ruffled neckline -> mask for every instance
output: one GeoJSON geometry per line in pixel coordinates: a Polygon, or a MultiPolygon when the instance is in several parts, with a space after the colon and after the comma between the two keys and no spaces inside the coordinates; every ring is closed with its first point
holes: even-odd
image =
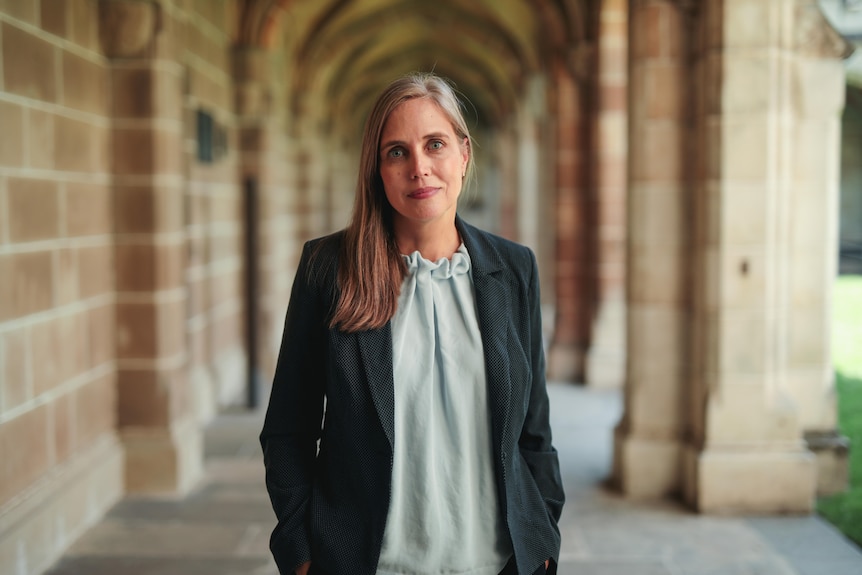
{"type": "Polygon", "coordinates": [[[470,268],[470,260],[469,255],[463,242],[455,253],[454,252],[451,258],[441,258],[434,262],[423,258],[418,250],[408,255],[402,255],[406,264],[408,269],[408,273],[412,275],[421,272],[426,272],[436,279],[446,279],[469,272],[470,268]]]}

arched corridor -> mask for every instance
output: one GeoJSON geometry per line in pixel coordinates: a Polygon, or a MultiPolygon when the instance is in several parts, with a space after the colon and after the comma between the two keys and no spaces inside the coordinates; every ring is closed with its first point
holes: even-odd
{"type": "Polygon", "coordinates": [[[390,0],[0,0],[0,570],[21,575],[40,572],[125,494],[182,495],[202,478],[204,427],[222,410],[254,400],[273,372],[294,268],[302,242],[344,226],[351,211],[361,127],[371,100],[388,80],[412,70],[432,70],[451,79],[465,97],[477,143],[478,183],[459,211],[467,220],[532,247],[540,260],[549,378],[595,390],[621,390],[623,408],[614,432],[611,473],[615,489],[634,500],[677,498],[697,512],[809,513],[817,494],[847,471],[836,426],[829,344],[829,291],[836,266],[839,142],[845,80],[841,60],[852,47],[828,25],[815,0],[439,0],[434,4],[390,0]],[[812,434],[825,439],[816,455],[805,440],[812,434]]]}

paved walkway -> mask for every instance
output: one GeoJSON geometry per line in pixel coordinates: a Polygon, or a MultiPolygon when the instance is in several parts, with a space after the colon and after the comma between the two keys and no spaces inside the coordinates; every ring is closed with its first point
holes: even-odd
{"type": "MultiPolygon", "coordinates": [[[[673,503],[640,504],[628,502],[600,487],[610,466],[611,430],[621,411],[618,393],[592,392],[563,384],[550,386],[555,441],[559,450],[568,499],[561,524],[563,539],[560,575],[862,575],[862,552],[817,517],[747,518],[704,517],[692,514],[673,503]]],[[[263,415],[240,413],[221,415],[206,432],[207,477],[193,495],[181,500],[126,499],[113,508],[102,522],[86,533],[48,573],[52,575],[275,575],[267,545],[274,519],[265,490],[257,438],[263,415]]]]}

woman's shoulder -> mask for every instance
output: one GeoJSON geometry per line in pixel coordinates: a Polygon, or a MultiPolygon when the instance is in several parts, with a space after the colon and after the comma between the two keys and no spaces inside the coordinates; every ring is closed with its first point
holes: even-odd
{"type": "Polygon", "coordinates": [[[497,259],[512,267],[521,268],[525,265],[529,267],[535,258],[533,252],[529,247],[499,235],[477,228],[462,220],[459,220],[459,227],[463,235],[468,236],[474,248],[479,250],[483,256],[492,260],[497,259]]]}
{"type": "Polygon", "coordinates": [[[333,282],[337,272],[337,263],[343,241],[344,235],[343,230],[307,241],[304,245],[300,262],[299,271],[305,273],[307,278],[314,283],[320,283],[327,284],[333,282]]]}

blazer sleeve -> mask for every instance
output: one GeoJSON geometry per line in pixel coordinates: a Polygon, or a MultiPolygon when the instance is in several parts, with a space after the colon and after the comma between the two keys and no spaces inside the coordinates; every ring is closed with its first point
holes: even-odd
{"type": "Polygon", "coordinates": [[[269,404],[260,438],[266,471],[266,486],[278,521],[270,540],[270,547],[281,574],[292,574],[297,566],[311,559],[309,516],[317,446],[320,435],[324,405],[326,322],[328,308],[324,303],[311,262],[312,247],[305,244],[292,289],[269,404]]]}
{"type": "Polygon", "coordinates": [[[529,402],[525,420],[519,439],[519,448],[544,499],[548,512],[555,522],[559,521],[565,499],[557,452],[552,443],[552,436],[549,419],[549,403],[546,385],[545,360],[542,338],[541,304],[538,269],[535,256],[530,250],[529,303],[530,341],[530,357],[533,379],[529,388],[529,402]]]}

